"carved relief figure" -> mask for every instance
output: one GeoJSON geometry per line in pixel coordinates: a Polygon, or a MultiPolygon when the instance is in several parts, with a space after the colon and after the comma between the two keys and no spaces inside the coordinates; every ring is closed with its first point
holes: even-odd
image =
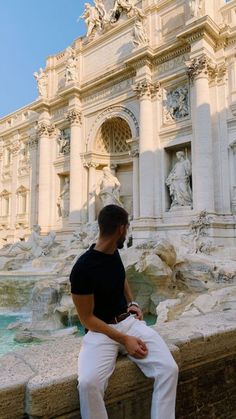
{"type": "Polygon", "coordinates": [[[70,187],[69,178],[67,175],[64,180],[64,186],[58,198],[57,203],[58,210],[59,214],[59,217],[65,218],[69,216],[69,212],[70,194],[70,187]]]}
{"type": "Polygon", "coordinates": [[[169,174],[166,180],[166,184],[169,188],[170,195],[171,199],[171,209],[175,209],[184,206],[192,206],[192,192],[190,186],[191,165],[189,160],[185,156],[184,151],[178,151],[176,154],[177,160],[178,160],[169,174]]]}
{"type": "Polygon", "coordinates": [[[109,167],[104,167],[103,170],[103,175],[98,185],[98,195],[100,198],[104,206],[112,204],[118,205],[122,207],[124,207],[123,206],[120,200],[120,186],[121,186],[119,181],[112,173],[109,167]]]}
{"type": "Polygon", "coordinates": [[[189,4],[190,14],[191,17],[199,17],[202,13],[203,4],[203,0],[189,0],[189,4]]]}
{"type": "Polygon", "coordinates": [[[68,58],[66,66],[66,74],[65,72],[66,84],[67,84],[71,82],[75,82],[78,81],[77,62],[76,54],[74,49],[70,47],[68,47],[67,50],[68,58]]]}
{"type": "Polygon", "coordinates": [[[133,36],[133,43],[135,47],[138,47],[144,45],[148,43],[148,38],[146,30],[144,26],[143,21],[137,19],[134,25],[133,36]]]}
{"type": "Polygon", "coordinates": [[[59,145],[59,154],[60,154],[64,155],[69,153],[70,151],[70,134],[64,131],[65,130],[60,130],[58,137],[57,136],[57,141],[59,145]]]}
{"type": "Polygon", "coordinates": [[[39,73],[37,72],[34,73],[34,76],[37,82],[37,83],[39,94],[42,97],[47,97],[48,95],[47,89],[48,85],[48,77],[42,68],[40,68],[39,73]]]}
{"type": "Polygon", "coordinates": [[[99,14],[99,18],[100,18],[102,24],[107,23],[109,20],[106,10],[103,3],[103,0],[94,0],[95,7],[97,10],[99,14]]]}
{"type": "Polygon", "coordinates": [[[189,106],[188,89],[186,86],[182,86],[175,89],[167,93],[167,97],[165,103],[165,122],[182,119],[183,118],[189,116],[190,111],[189,106]]]}

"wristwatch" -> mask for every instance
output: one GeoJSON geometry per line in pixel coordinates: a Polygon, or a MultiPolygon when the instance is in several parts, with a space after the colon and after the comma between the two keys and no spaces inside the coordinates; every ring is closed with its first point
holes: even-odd
{"type": "Polygon", "coordinates": [[[139,304],[135,301],[132,301],[128,303],[128,308],[132,306],[135,306],[139,308],[139,304]]]}

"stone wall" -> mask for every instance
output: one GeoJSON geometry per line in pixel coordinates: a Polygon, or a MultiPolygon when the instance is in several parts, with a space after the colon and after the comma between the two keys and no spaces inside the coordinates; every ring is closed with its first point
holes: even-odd
{"type": "MultiPolygon", "coordinates": [[[[177,419],[235,419],[236,415],[236,342],[235,319],[236,311],[198,316],[193,319],[178,320],[161,326],[158,330],[167,342],[180,368],[180,375],[177,402],[177,419]]],[[[0,359],[0,419],[21,419],[25,418],[36,419],[79,419],[79,404],[76,386],[77,378],[77,357],[82,339],[75,337],[70,337],[38,346],[32,346],[7,355],[0,359]]],[[[152,380],[145,378],[141,372],[125,357],[119,357],[115,371],[110,380],[106,395],[106,401],[109,419],[149,419],[149,414],[152,380]]]]}

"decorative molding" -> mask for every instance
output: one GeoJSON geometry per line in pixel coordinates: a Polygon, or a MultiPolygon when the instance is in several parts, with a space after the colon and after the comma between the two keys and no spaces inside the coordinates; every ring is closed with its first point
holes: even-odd
{"type": "Polygon", "coordinates": [[[160,88],[160,83],[158,82],[153,83],[147,80],[145,80],[138,82],[133,88],[133,89],[136,93],[139,99],[140,98],[152,98],[159,92],[160,88]]]}
{"type": "Polygon", "coordinates": [[[41,137],[48,137],[55,133],[55,129],[56,129],[54,124],[50,124],[49,122],[42,122],[44,121],[40,122],[37,125],[36,131],[38,136],[41,137]]]}
{"type": "Polygon", "coordinates": [[[217,68],[215,64],[213,62],[206,54],[202,54],[201,56],[195,58],[188,62],[186,62],[187,68],[187,74],[191,82],[193,82],[195,78],[201,76],[199,77],[204,76],[211,79],[215,77],[216,75],[217,68]]]}
{"type": "Polygon", "coordinates": [[[67,121],[68,120],[71,125],[75,124],[76,125],[81,125],[82,123],[82,114],[80,110],[76,109],[71,109],[67,112],[66,117],[67,121]]]}

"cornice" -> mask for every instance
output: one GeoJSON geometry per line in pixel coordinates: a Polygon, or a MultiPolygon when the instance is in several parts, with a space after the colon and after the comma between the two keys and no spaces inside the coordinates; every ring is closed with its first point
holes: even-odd
{"type": "Polygon", "coordinates": [[[177,39],[180,40],[187,42],[190,44],[204,37],[206,37],[209,43],[210,43],[216,48],[217,44],[220,40],[221,39],[220,30],[219,26],[208,16],[203,16],[203,17],[199,19],[196,21],[191,22],[190,24],[186,26],[186,29],[177,35],[177,39]]]}

